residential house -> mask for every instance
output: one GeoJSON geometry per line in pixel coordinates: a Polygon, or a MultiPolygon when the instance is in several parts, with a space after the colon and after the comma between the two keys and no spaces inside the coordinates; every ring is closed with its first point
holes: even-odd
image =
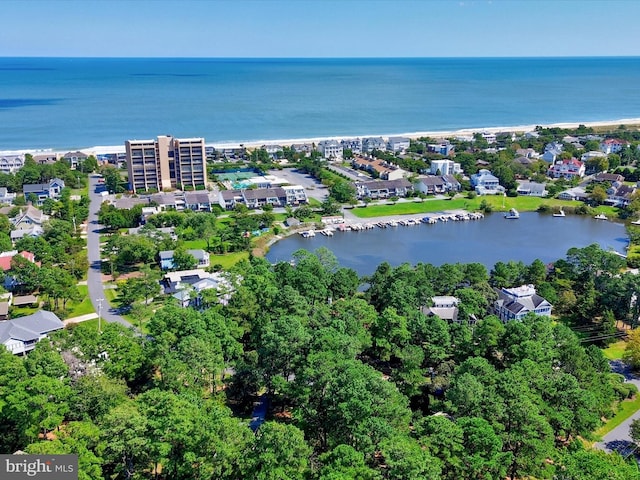
{"type": "Polygon", "coordinates": [[[49,216],[45,214],[40,210],[29,204],[24,210],[11,220],[14,228],[10,233],[11,240],[14,241],[27,236],[38,236],[44,233],[43,224],[49,220],[49,216]]]}
{"type": "Polygon", "coordinates": [[[562,200],[571,200],[582,201],[587,200],[589,196],[586,192],[583,187],[575,187],[564,191],[558,194],[558,198],[562,200]]]}
{"type": "Polygon", "coordinates": [[[428,316],[436,316],[443,320],[457,323],[459,310],[458,307],[460,300],[453,296],[435,296],[431,298],[433,306],[422,306],[420,310],[424,314],[428,316]]]}
{"type": "Polygon", "coordinates": [[[313,145],[309,143],[304,143],[300,144],[293,144],[291,145],[291,149],[296,153],[303,153],[306,155],[304,156],[309,156],[313,150],[313,145]]]}
{"type": "Polygon", "coordinates": [[[536,161],[528,157],[522,156],[521,156],[514,159],[513,162],[521,165],[525,167],[528,167],[532,165],[532,164],[536,161]]]}
{"type": "Polygon", "coordinates": [[[555,162],[560,156],[562,152],[564,147],[562,143],[558,142],[551,142],[545,146],[545,151],[542,156],[543,160],[551,163],[555,162]]]}
{"type": "Polygon", "coordinates": [[[555,178],[566,178],[564,179],[580,178],[585,175],[585,167],[584,163],[574,158],[572,158],[556,162],[548,168],[548,176],[555,178]]]}
{"type": "Polygon", "coordinates": [[[0,204],[12,204],[16,197],[16,193],[10,193],[6,187],[0,187],[0,204]]]}
{"type": "Polygon", "coordinates": [[[606,158],[607,156],[608,155],[600,151],[590,151],[581,155],[580,160],[585,163],[597,158],[606,158]]]}
{"type": "Polygon", "coordinates": [[[41,184],[27,184],[23,185],[23,193],[28,200],[32,195],[35,196],[37,205],[42,205],[45,199],[55,199],[59,197],[63,188],[65,187],[64,181],[58,178],[54,178],[50,182],[41,184]]]}
{"type": "MultiPolygon", "coordinates": [[[[189,255],[193,256],[196,261],[196,268],[206,268],[210,266],[210,257],[209,253],[201,249],[191,249],[184,251],[189,255]]],[[[175,268],[174,257],[174,250],[159,251],[160,268],[163,270],[170,270],[175,268]]]]}
{"type": "Polygon", "coordinates": [[[201,269],[195,269],[191,270],[171,272],[166,273],[162,281],[165,294],[175,296],[183,307],[199,305],[201,298],[199,294],[204,290],[211,289],[216,289],[219,293],[218,299],[222,304],[226,304],[229,300],[232,294],[232,286],[228,279],[220,272],[211,273],[201,269]]]}
{"type": "Polygon", "coordinates": [[[614,174],[602,172],[596,174],[592,181],[596,182],[600,183],[605,182],[613,183],[617,182],[621,184],[625,179],[625,177],[619,174],[614,174]]]}
{"type": "Polygon", "coordinates": [[[518,195],[528,196],[543,197],[548,193],[544,184],[536,182],[523,182],[518,185],[517,190],[518,195]]]}
{"type": "Polygon", "coordinates": [[[365,170],[371,173],[377,174],[381,179],[388,180],[394,180],[404,178],[407,174],[407,172],[395,165],[386,161],[374,158],[368,158],[361,156],[356,156],[352,162],[352,166],[357,169],[365,170]]]}
{"type": "Polygon", "coordinates": [[[600,151],[606,154],[614,153],[618,153],[625,148],[627,148],[629,144],[628,142],[618,139],[604,139],[600,144],[600,151]]]}
{"type": "Polygon", "coordinates": [[[523,157],[525,157],[531,159],[535,159],[539,158],[539,154],[532,148],[521,148],[516,150],[516,155],[523,157]]]}
{"type": "Polygon", "coordinates": [[[180,193],[156,193],[149,196],[149,201],[157,204],[158,211],[176,210],[174,211],[184,211],[185,207],[185,198],[184,194],[180,193]]]}
{"type": "Polygon", "coordinates": [[[207,192],[185,192],[184,197],[184,207],[190,210],[202,212],[211,212],[213,203],[214,203],[207,192]]]}
{"type": "Polygon", "coordinates": [[[48,311],[40,310],[34,314],[10,320],[0,322],[0,344],[3,344],[10,353],[17,355],[22,355],[34,349],[38,341],[44,338],[50,333],[64,328],[63,322],[53,313],[48,311]]]}
{"type": "Polygon", "coordinates": [[[410,146],[410,139],[406,137],[389,137],[387,144],[388,150],[395,153],[404,153],[410,146]]]}
{"type": "Polygon", "coordinates": [[[481,132],[480,134],[482,138],[486,140],[488,144],[491,144],[496,143],[496,134],[491,132],[481,132]]]}
{"type": "Polygon", "coordinates": [[[0,271],[3,273],[4,279],[3,285],[5,289],[10,291],[19,284],[14,277],[10,273],[12,269],[12,261],[14,257],[19,256],[30,262],[39,266],[41,264],[35,261],[35,256],[33,253],[25,251],[19,252],[16,250],[9,251],[0,253],[0,271]]]}
{"type": "Polygon", "coordinates": [[[61,154],[54,152],[46,152],[33,155],[33,160],[38,164],[53,164],[57,162],[61,158],[61,154]]]}
{"type": "Polygon", "coordinates": [[[318,143],[318,149],[322,154],[324,158],[329,159],[341,159],[343,156],[343,148],[342,144],[335,140],[324,140],[318,143]]]}
{"type": "Polygon", "coordinates": [[[376,150],[386,150],[386,143],[382,137],[369,137],[363,139],[363,152],[370,153],[376,150]]]}
{"type": "Polygon", "coordinates": [[[430,195],[441,194],[453,191],[460,191],[461,186],[457,179],[452,175],[432,175],[424,177],[419,177],[415,185],[415,189],[422,193],[430,195]]]}
{"type": "Polygon", "coordinates": [[[356,188],[358,199],[365,198],[378,199],[394,197],[405,197],[413,188],[410,182],[406,178],[394,180],[382,180],[366,182],[355,182],[354,184],[356,188]]]}
{"type": "Polygon", "coordinates": [[[506,190],[499,183],[499,179],[492,174],[488,169],[481,169],[479,172],[471,176],[471,183],[478,195],[488,195],[503,194],[506,190]]]}
{"type": "Polygon", "coordinates": [[[274,144],[267,144],[260,147],[267,152],[271,159],[276,159],[277,157],[278,152],[282,152],[284,148],[280,145],[274,144]]]}
{"type": "Polygon", "coordinates": [[[460,164],[449,160],[432,160],[431,163],[429,172],[433,175],[450,175],[461,174],[463,171],[460,164]]]}
{"type": "Polygon", "coordinates": [[[11,174],[22,168],[24,165],[24,155],[20,154],[0,154],[0,173],[11,174]]]}
{"type": "Polygon", "coordinates": [[[498,297],[494,305],[495,314],[504,322],[515,320],[522,320],[527,314],[532,313],[542,316],[551,316],[552,305],[545,299],[536,293],[534,285],[523,285],[519,287],[496,289],[498,297]]]}
{"type": "Polygon", "coordinates": [[[436,153],[444,156],[448,156],[455,152],[455,146],[451,144],[448,140],[439,143],[433,144],[427,144],[427,150],[432,153],[436,153]]]}
{"type": "Polygon", "coordinates": [[[605,203],[615,206],[620,207],[625,207],[629,205],[633,199],[633,195],[636,191],[636,186],[631,186],[625,185],[620,182],[614,182],[607,190],[608,197],[605,201],[605,203]]]}
{"type": "Polygon", "coordinates": [[[80,163],[84,162],[88,157],[88,155],[80,151],[74,152],[68,152],[64,154],[63,159],[69,163],[71,169],[76,169],[80,163]]]}
{"type": "Polygon", "coordinates": [[[344,139],[340,142],[342,146],[343,151],[349,149],[355,155],[360,155],[363,150],[363,144],[361,138],[356,138],[354,139],[344,139]]]}
{"type": "Polygon", "coordinates": [[[281,187],[285,194],[286,197],[285,204],[294,206],[302,204],[307,204],[308,200],[305,189],[300,185],[287,185],[281,187]]]}

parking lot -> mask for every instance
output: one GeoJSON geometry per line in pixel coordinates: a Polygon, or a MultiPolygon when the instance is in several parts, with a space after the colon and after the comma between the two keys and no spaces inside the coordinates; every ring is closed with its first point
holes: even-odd
{"type": "Polygon", "coordinates": [[[276,169],[268,171],[268,174],[283,178],[293,185],[300,185],[304,188],[308,198],[314,198],[321,202],[324,201],[328,194],[327,188],[316,179],[308,174],[302,173],[294,169],[287,169],[279,170],[276,169]]]}

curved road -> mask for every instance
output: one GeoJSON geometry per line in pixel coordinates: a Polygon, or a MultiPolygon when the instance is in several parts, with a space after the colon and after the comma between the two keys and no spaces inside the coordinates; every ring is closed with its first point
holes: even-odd
{"type": "Polygon", "coordinates": [[[89,295],[93,306],[96,312],[100,312],[100,304],[99,299],[103,299],[101,311],[101,316],[105,321],[119,323],[126,327],[133,327],[130,323],[118,314],[115,309],[110,308],[105,296],[102,280],[101,266],[100,243],[99,233],[102,227],[98,223],[98,214],[103,198],[99,193],[104,187],[98,183],[99,175],[89,175],[89,196],[90,200],[87,230],[87,246],[89,266],[87,283],[89,295]]]}
{"type": "MultiPolygon", "coordinates": [[[[603,437],[602,441],[595,444],[595,447],[608,452],[616,451],[626,457],[635,451],[635,445],[630,435],[630,426],[633,420],[640,418],[640,410],[638,410],[618,426],[603,437]]],[[[630,368],[620,360],[610,361],[612,371],[624,375],[626,382],[634,384],[640,391],[640,378],[632,373],[630,368]]]]}

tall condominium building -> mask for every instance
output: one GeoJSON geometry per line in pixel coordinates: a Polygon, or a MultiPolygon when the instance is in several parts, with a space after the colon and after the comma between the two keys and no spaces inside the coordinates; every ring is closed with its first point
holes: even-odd
{"type": "Polygon", "coordinates": [[[204,138],[194,138],[180,139],[169,136],[158,136],[157,140],[129,140],[125,142],[130,187],[133,192],[146,191],[153,189],[159,191],[174,189],[185,190],[203,188],[206,184],[206,160],[204,138]]]}

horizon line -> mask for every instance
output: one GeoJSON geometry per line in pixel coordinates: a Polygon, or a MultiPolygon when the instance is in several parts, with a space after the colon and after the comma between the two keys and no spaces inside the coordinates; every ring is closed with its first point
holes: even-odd
{"type": "Polygon", "coordinates": [[[120,56],[100,55],[96,56],[74,55],[67,56],[57,55],[0,55],[0,59],[13,59],[17,58],[40,59],[198,59],[221,60],[368,60],[391,60],[414,59],[561,59],[584,58],[640,58],[640,54],[634,55],[581,55],[530,55],[514,56],[510,55],[484,56],[445,56],[441,55],[435,56],[311,56],[307,57],[303,56],[186,56],[120,56]]]}

